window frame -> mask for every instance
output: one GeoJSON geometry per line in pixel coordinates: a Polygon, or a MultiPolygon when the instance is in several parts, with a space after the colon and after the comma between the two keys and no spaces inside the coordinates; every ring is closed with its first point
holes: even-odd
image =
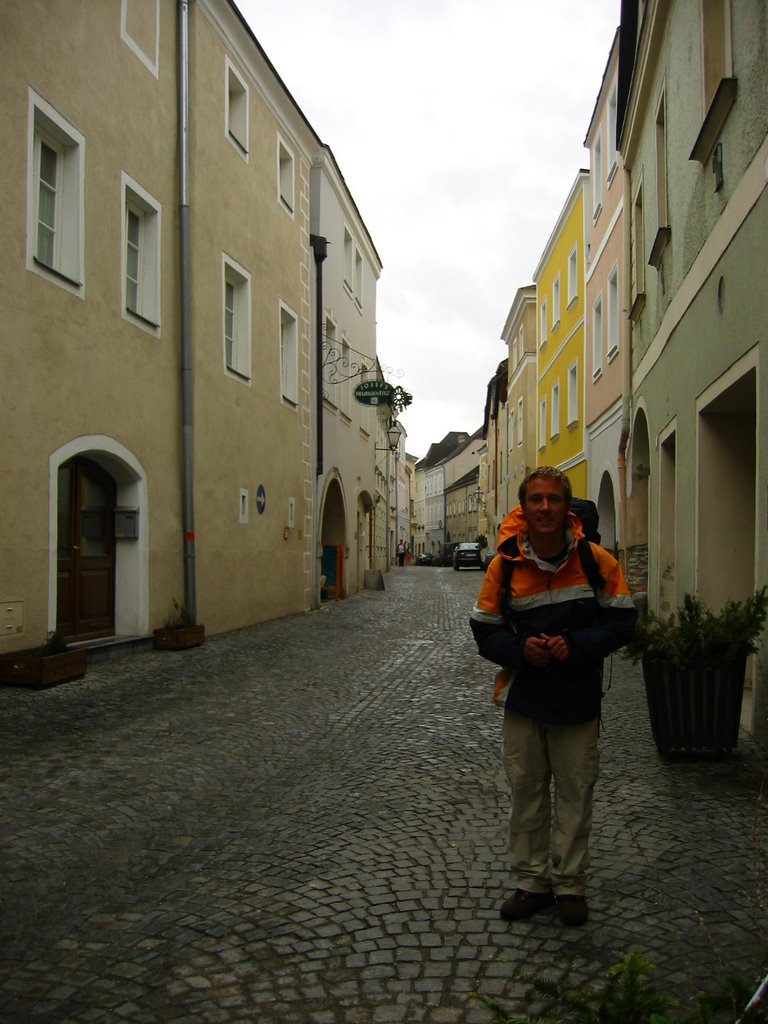
{"type": "Polygon", "coordinates": [[[294,310],[281,299],[279,305],[279,346],[280,368],[280,390],[281,402],[293,408],[298,410],[298,317],[294,310]]]}
{"type": "Polygon", "coordinates": [[[567,376],[567,426],[570,430],[579,423],[578,364],[578,360],[574,360],[568,367],[567,376]]]}
{"type": "Polygon", "coordinates": [[[548,308],[547,297],[544,296],[540,304],[540,313],[539,324],[540,336],[539,347],[542,347],[548,341],[548,308]]]}
{"type": "Polygon", "coordinates": [[[592,209],[593,223],[598,220],[602,208],[603,186],[602,132],[599,130],[592,148],[592,209]]]}
{"type": "Polygon", "coordinates": [[[592,308],[592,376],[593,380],[597,380],[602,374],[603,335],[602,320],[602,294],[597,296],[592,308]]]}
{"type": "Polygon", "coordinates": [[[540,399],[539,408],[539,450],[543,450],[546,446],[547,405],[546,395],[540,399]]]}
{"type": "Polygon", "coordinates": [[[122,234],[121,241],[121,309],[123,318],[151,331],[155,336],[159,335],[161,324],[161,260],[162,214],[161,204],[126,173],[122,171],[121,179],[122,234]],[[139,275],[137,281],[139,301],[135,310],[128,307],[128,256],[129,236],[128,229],[129,211],[137,214],[140,220],[139,275]]]}
{"type": "Polygon", "coordinates": [[[570,309],[578,298],[578,243],[575,243],[568,255],[567,276],[567,302],[566,309],[570,309]]]}
{"type": "Polygon", "coordinates": [[[559,436],[560,418],[560,383],[558,379],[552,384],[551,391],[550,414],[550,439],[554,440],[559,436]]]}
{"type": "Polygon", "coordinates": [[[278,201],[281,206],[293,219],[295,215],[296,186],[295,181],[295,160],[293,152],[279,133],[277,137],[276,162],[277,184],[278,201]]]}
{"type": "Polygon", "coordinates": [[[84,298],[84,218],[85,196],[84,184],[85,138],[45,100],[30,87],[28,98],[27,262],[27,269],[84,298]],[[40,257],[38,229],[40,217],[40,158],[42,144],[56,154],[56,194],[53,231],[53,253],[49,262],[40,257]]]}
{"type": "Polygon", "coordinates": [[[558,271],[552,283],[552,296],[551,329],[553,333],[557,330],[561,320],[561,301],[560,272],[558,271]]]}
{"type": "Polygon", "coordinates": [[[620,341],[619,312],[619,267],[617,262],[612,268],[607,277],[607,307],[606,344],[606,354],[609,364],[618,352],[620,341]]]}
{"type": "Polygon", "coordinates": [[[524,398],[519,396],[517,404],[517,443],[518,447],[522,446],[524,442],[524,398]]]}
{"type": "Polygon", "coordinates": [[[222,351],[225,374],[244,383],[251,384],[251,274],[229,255],[222,252],[222,351]],[[232,287],[233,303],[232,307],[233,321],[231,340],[228,334],[227,315],[227,285],[232,287]],[[231,341],[231,359],[227,349],[229,340],[231,341]]]}
{"type": "Polygon", "coordinates": [[[246,81],[229,57],[225,55],[225,118],[224,127],[227,140],[247,163],[249,159],[250,94],[246,81]]]}

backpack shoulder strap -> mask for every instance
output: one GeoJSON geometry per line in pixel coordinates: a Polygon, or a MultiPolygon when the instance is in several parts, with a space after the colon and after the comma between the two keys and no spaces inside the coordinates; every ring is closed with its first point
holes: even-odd
{"type": "Polygon", "coordinates": [[[577,547],[582,566],[590,585],[595,593],[605,585],[605,581],[600,572],[590,542],[584,537],[578,541],[577,547]]]}

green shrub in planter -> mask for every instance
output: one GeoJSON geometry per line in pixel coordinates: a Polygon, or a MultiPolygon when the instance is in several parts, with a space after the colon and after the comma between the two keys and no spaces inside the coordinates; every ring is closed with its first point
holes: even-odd
{"type": "Polygon", "coordinates": [[[758,640],[768,613],[768,587],[764,587],[744,602],[730,601],[716,615],[697,597],[687,594],[677,614],[663,619],[651,613],[640,620],[626,651],[633,660],[642,662],[653,739],[661,753],[724,753],[730,751],[738,741],[747,656],[758,649],[758,640]]]}

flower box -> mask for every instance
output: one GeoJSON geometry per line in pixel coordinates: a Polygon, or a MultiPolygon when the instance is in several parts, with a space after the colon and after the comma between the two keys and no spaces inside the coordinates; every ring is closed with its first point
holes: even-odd
{"type": "Polygon", "coordinates": [[[12,652],[0,655],[0,683],[10,685],[37,686],[46,686],[81,678],[87,673],[87,649],[67,650],[57,653],[50,653],[45,647],[37,648],[12,652]]]}
{"type": "Polygon", "coordinates": [[[191,626],[167,626],[153,630],[153,645],[156,650],[181,650],[201,645],[205,638],[205,626],[196,624],[191,626]]]}

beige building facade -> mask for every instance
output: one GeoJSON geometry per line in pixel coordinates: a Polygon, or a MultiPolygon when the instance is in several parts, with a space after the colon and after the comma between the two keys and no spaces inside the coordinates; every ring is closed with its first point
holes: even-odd
{"type": "MultiPolygon", "coordinates": [[[[316,416],[310,193],[312,163],[326,152],[234,6],[225,0],[175,4],[159,0],[9,0],[0,11],[1,106],[7,141],[0,181],[7,203],[0,231],[5,302],[0,347],[0,420],[3,429],[4,513],[0,527],[0,597],[6,610],[0,650],[32,646],[57,627],[73,640],[141,637],[158,625],[182,602],[212,634],[311,608],[317,599],[316,416]]],[[[365,559],[364,533],[356,530],[355,502],[373,502],[353,494],[346,543],[355,542],[355,558],[365,559]]],[[[376,355],[373,317],[357,346],[376,355]]],[[[366,292],[375,310],[376,259],[371,259],[366,292]]],[[[373,453],[363,489],[373,490],[373,453]]]]}

